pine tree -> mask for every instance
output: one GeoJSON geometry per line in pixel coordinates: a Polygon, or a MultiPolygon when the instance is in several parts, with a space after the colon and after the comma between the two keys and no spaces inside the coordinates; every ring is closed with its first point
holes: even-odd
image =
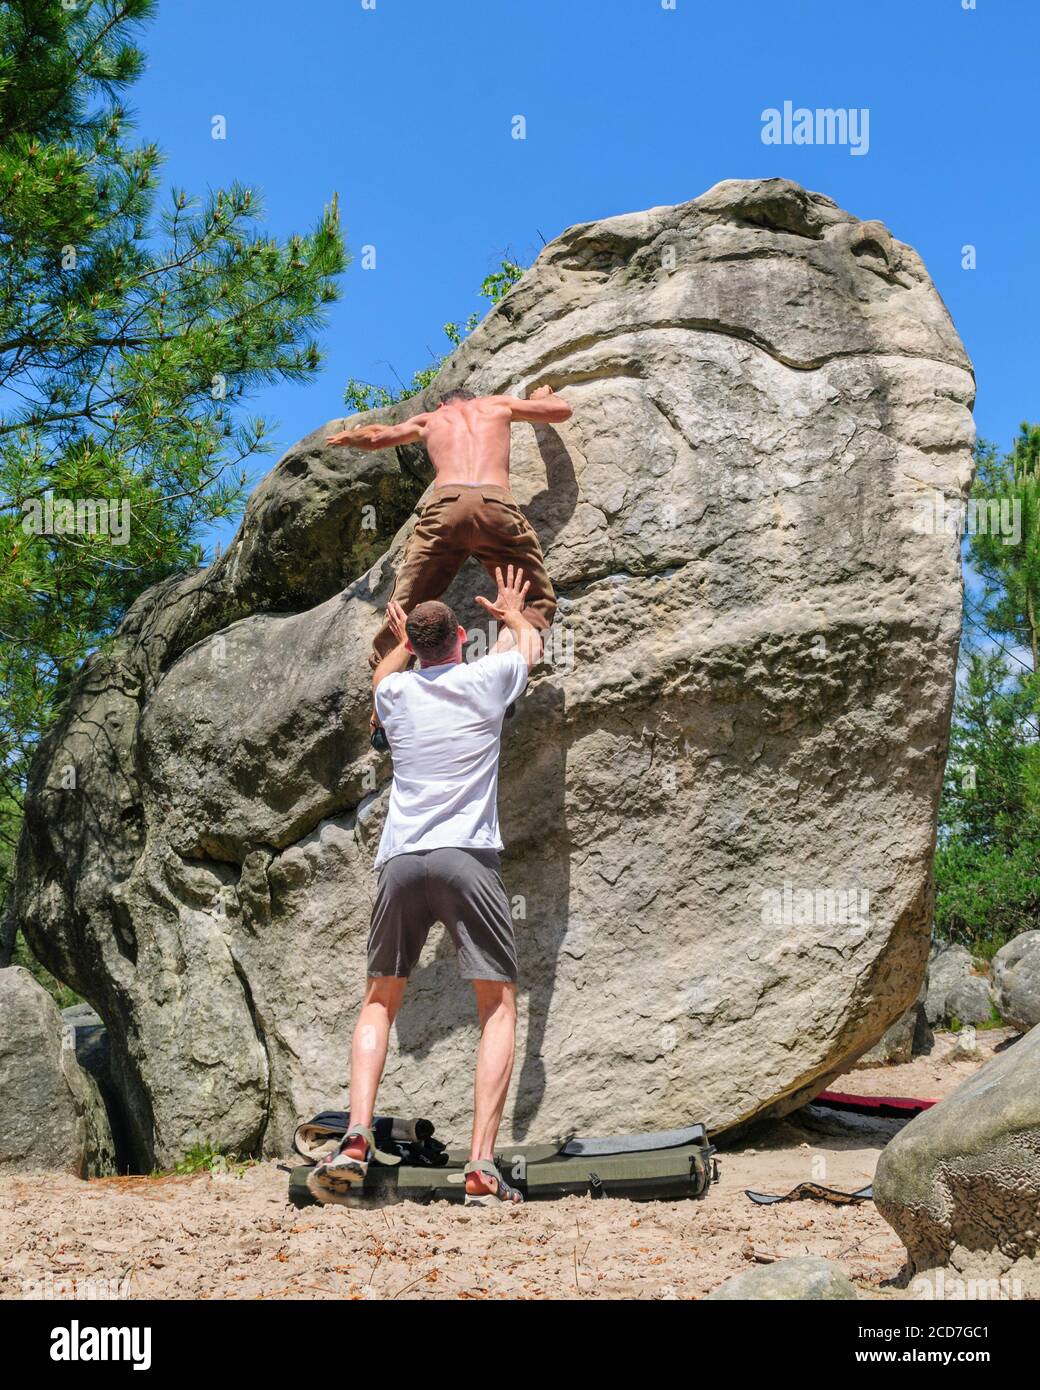
{"type": "Polygon", "coordinates": [[[994,635],[1006,637],[1025,652],[1033,673],[1040,672],[1040,426],[1023,423],[1010,453],[1000,456],[991,445],[983,444],[977,452],[977,472],[971,495],[977,506],[976,516],[988,524],[973,527],[968,538],[972,563],[985,583],[981,620],[994,635]]]}
{"type": "Polygon", "coordinates": [[[957,696],[940,815],[940,830],[943,840],[956,839],[975,848],[1011,853],[1029,831],[1040,808],[1032,803],[1029,778],[1032,702],[1029,687],[1011,677],[1007,660],[998,653],[968,649],[963,682],[957,696]]]}
{"type": "Polygon", "coordinates": [[[1023,425],[1010,453],[1001,456],[991,444],[979,443],[967,548],[984,588],[979,601],[965,595],[966,636],[964,675],[957,697],[939,819],[939,845],[936,857],[936,927],[940,935],[989,955],[1019,932],[1040,926],[1040,633],[1040,426],[1023,425]]]}
{"type": "Polygon", "coordinates": [[[0,898],[18,826],[21,790],[32,750],[83,657],[107,638],[137,593],[169,573],[200,564],[203,528],[238,509],[246,480],[243,463],[266,445],[266,425],[241,413],[245,398],[263,383],[310,378],[321,362],[315,336],[345,260],[334,199],[309,233],[278,241],[260,234],[261,207],[257,192],[237,184],[198,201],[177,189],[159,204],[160,151],[154,144],[134,143],[121,95],[143,70],[143,56],[135,41],[156,0],[12,0],[0,7],[0,756],[0,898]]]}

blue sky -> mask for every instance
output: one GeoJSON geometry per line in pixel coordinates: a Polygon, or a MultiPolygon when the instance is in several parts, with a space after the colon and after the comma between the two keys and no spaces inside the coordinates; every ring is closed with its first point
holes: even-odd
{"type": "Polygon", "coordinates": [[[475,290],[506,253],[529,263],[542,244],[573,223],[694,197],[724,177],[786,176],[825,193],[857,216],[880,219],[921,253],[977,366],[979,432],[1006,447],[1022,418],[1037,416],[1038,224],[1033,91],[1040,7],[1031,0],[900,0],[724,0],[547,0],[300,0],[162,0],[158,20],[143,32],[149,70],[131,94],[140,134],[166,150],[166,180],[198,193],[237,179],[262,189],[270,228],[279,235],[310,226],[337,191],[353,261],[323,336],[328,365],[312,385],[275,387],[257,395],[252,409],[278,423],[278,451],[343,410],[343,387],[350,376],[393,384],[447,348],[440,326],[484,305],[475,290]],[[869,150],[858,156],[842,145],[764,145],[761,113],[786,101],[805,107],[869,108],[869,150]],[[362,270],[360,249],[375,246],[376,269],[362,270]],[[227,139],[211,138],[213,116],[226,117],[227,139]],[[961,268],[965,244],[976,247],[977,269],[961,268]],[[513,116],[526,118],[526,140],[512,139],[513,116]]]}

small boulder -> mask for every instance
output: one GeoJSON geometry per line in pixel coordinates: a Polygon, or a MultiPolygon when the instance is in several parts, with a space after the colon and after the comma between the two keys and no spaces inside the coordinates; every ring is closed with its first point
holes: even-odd
{"type": "Polygon", "coordinates": [[[992,995],[994,1005],[1003,1019],[1014,1027],[1027,1031],[1040,1024],[1040,929],[1020,933],[994,955],[992,995]]]}
{"type": "Polygon", "coordinates": [[[77,1062],[96,1080],[103,1095],[112,1083],[110,1050],[107,1030],[102,1019],[89,1004],[81,1003],[62,1010],[61,1015],[62,1024],[73,1044],[77,1062]]]}
{"type": "Polygon", "coordinates": [[[74,1041],[51,997],[24,967],[0,969],[0,1112],[0,1167],[18,1171],[65,1170],[83,1178],[104,1175],[115,1172],[114,1148],[107,1115],[96,1084],[75,1059],[74,1041]]]}
{"type": "Polygon", "coordinates": [[[988,978],[980,974],[970,953],[961,945],[941,945],[935,951],[929,965],[929,984],[925,1004],[925,1010],[928,1023],[933,1026],[956,1019],[963,1023],[981,1023],[991,1019],[991,1004],[988,978]]]}
{"type": "Polygon", "coordinates": [[[706,1301],[789,1300],[857,1300],[857,1290],[840,1267],[831,1261],[817,1257],[796,1257],[778,1261],[769,1265],[755,1267],[732,1277],[709,1294],[706,1301]]]}
{"type": "Polygon", "coordinates": [[[875,1205],[906,1245],[913,1274],[948,1268],[962,1275],[987,1279],[1008,1276],[1021,1282],[1023,1297],[1040,1295],[1040,1028],[1036,1028],[988,1063],[943,1100],[915,1118],[883,1149],[874,1180],[875,1205]]]}
{"type": "Polygon", "coordinates": [[[967,1025],[955,1034],[954,1043],[944,1059],[948,1062],[975,1061],[979,1059],[980,1053],[976,1029],[973,1025],[967,1025]]]}
{"type": "Polygon", "coordinates": [[[949,1021],[956,1020],[962,1024],[974,1025],[987,1022],[992,1018],[992,1005],[988,977],[977,974],[972,974],[956,984],[947,997],[946,1005],[947,1011],[946,1016],[949,1021]]]}

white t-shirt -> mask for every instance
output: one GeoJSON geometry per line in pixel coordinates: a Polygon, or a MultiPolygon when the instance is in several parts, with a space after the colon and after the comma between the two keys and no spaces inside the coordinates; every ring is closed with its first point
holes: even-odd
{"type": "Polygon", "coordinates": [[[419,668],[386,676],[375,690],[375,708],[390,743],[394,772],[388,812],[374,867],[401,853],[444,847],[503,849],[498,820],[497,795],[500,737],[505,710],[525,688],[529,670],[519,651],[491,654],[471,663],[457,663],[419,668]]]}

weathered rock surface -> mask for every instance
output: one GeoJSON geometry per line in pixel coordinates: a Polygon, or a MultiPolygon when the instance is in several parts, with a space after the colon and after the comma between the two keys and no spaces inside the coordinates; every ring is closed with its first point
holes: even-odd
{"type": "Polygon", "coordinates": [[[974,1025],[968,1023],[957,1031],[954,1038],[953,1044],[945,1056],[945,1062],[952,1065],[962,1061],[975,1060],[979,1058],[980,1054],[977,1031],[974,1025]]]}
{"type": "Polygon", "coordinates": [[[132,1171],[135,1155],[127,1129],[125,1105],[113,1075],[111,1044],[108,1031],[101,1018],[89,1004],[77,1004],[61,1011],[62,1024],[73,1043],[76,1058],[80,1065],[96,1084],[107,1113],[115,1149],[117,1166],[120,1172],[132,1171]]]}
{"type": "Polygon", "coordinates": [[[1001,1017],[1014,1027],[1027,1031],[1040,1024],[1040,930],[1022,932],[997,952],[992,961],[992,995],[994,1004],[1001,1017]]]}
{"type": "Polygon", "coordinates": [[[858,1300],[858,1292],[840,1266],[820,1257],[798,1257],[781,1260],[769,1265],[758,1266],[734,1276],[707,1295],[705,1301],[784,1300],[858,1300]]]}
{"type": "Polygon", "coordinates": [[[929,1024],[948,1024],[955,1019],[962,1023],[975,1024],[987,1021],[991,1018],[990,982],[987,976],[980,972],[968,950],[959,944],[941,945],[933,951],[928,970],[928,986],[925,1004],[926,1017],[929,1024]]]}
{"type": "Polygon", "coordinates": [[[876,1044],[860,1057],[853,1069],[865,1070],[882,1065],[902,1064],[912,1059],[913,1052],[913,1042],[917,1026],[917,1007],[916,1002],[890,1026],[876,1044]]]}
{"type": "Polygon", "coordinates": [[[96,1084],[77,1063],[70,1035],[53,1000],[26,969],[14,966],[0,970],[0,1168],[22,1171],[66,1170],[82,1178],[114,1173],[114,1149],[106,1113],[96,1084]]]}
{"type": "Polygon", "coordinates": [[[916,1055],[930,1051],[934,1041],[933,1035],[926,1016],[927,978],[915,1001],[885,1032],[880,1040],[858,1060],[854,1069],[867,1069],[881,1065],[896,1065],[908,1062],[916,1055]]]}
{"type": "Polygon", "coordinates": [[[874,1198],[879,1211],[905,1243],[915,1276],[944,1268],[968,1278],[1020,1280],[1022,1297],[1040,1297],[1040,1028],[1036,1028],[984,1066],[944,1100],[913,1119],[882,1151],[874,1179],[874,1198]]]}
{"type": "Polygon", "coordinates": [[[957,983],[946,996],[947,1017],[951,1022],[955,1020],[964,1025],[974,1025],[990,1021],[992,1014],[990,983],[986,975],[972,974],[957,983]]]}
{"type": "MultiPolygon", "coordinates": [[[[919,257],[886,230],[784,180],[721,183],[694,201],[573,227],[552,243],[446,364],[436,387],[521,392],[545,382],[565,391],[575,416],[559,429],[514,427],[514,491],[539,533],[561,599],[554,650],[506,730],[501,785],[505,877],[516,908],[522,978],[518,1063],[504,1121],[505,1139],[663,1127],[698,1117],[716,1131],[801,1105],[884,1032],[917,995],[928,951],[931,858],[960,624],[958,537],[922,523],[922,504],[962,499],[971,475],[971,365],[919,257]]],[[[95,1005],[107,1023],[141,1162],[168,1161],[197,1139],[244,1151],[284,1152],[296,1117],[344,1098],[350,1026],[361,995],[372,875],[391,767],[367,746],[368,652],[429,467],[420,448],[369,456],[325,449],[326,424],[289,451],[254,493],[236,540],[213,567],[152,589],[130,611],[113,649],[88,661],[34,768],[18,871],[18,912],[34,951],[95,1005]]],[[[440,931],[435,932],[399,1019],[381,1106],[432,1114],[445,1138],[463,1138],[470,1108],[473,1008],[440,931]]],[[[471,564],[448,593],[468,628],[485,629],[472,595],[491,586],[471,564]]],[[[432,392],[372,417],[397,420],[432,403],[432,392]]]]}

